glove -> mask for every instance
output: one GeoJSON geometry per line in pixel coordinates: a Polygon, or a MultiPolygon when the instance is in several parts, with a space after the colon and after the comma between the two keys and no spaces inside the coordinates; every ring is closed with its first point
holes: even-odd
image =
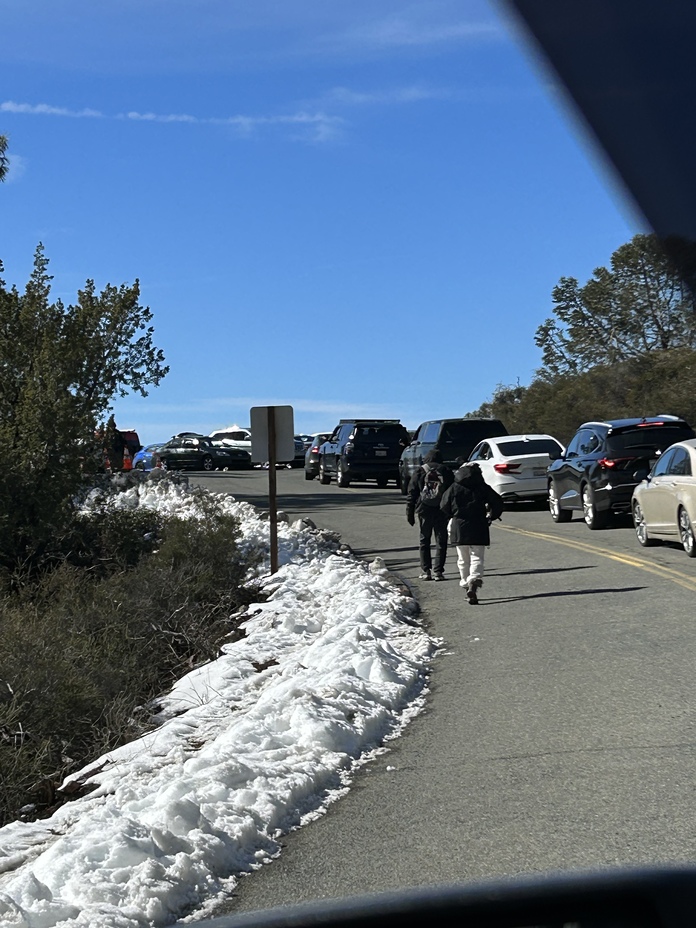
{"type": "Polygon", "coordinates": [[[415,517],[412,513],[407,515],[407,520],[409,524],[409,525],[414,526],[415,524],[415,517]]]}

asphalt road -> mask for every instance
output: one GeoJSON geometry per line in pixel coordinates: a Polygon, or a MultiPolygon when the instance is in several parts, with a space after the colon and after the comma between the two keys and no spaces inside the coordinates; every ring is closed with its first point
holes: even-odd
{"type": "MultiPolygon", "coordinates": [[[[696,860],[696,738],[693,689],[696,646],[696,564],[676,545],[641,550],[628,521],[602,532],[590,532],[581,520],[555,526],[546,510],[529,507],[508,510],[493,528],[480,606],[469,606],[455,578],[456,565],[450,557],[447,583],[418,582],[417,529],[407,525],[403,498],[398,491],[365,484],[342,489],[304,480],[303,470],[278,472],[279,505],[293,517],[310,516],[317,525],[338,531],[358,555],[371,559],[378,554],[415,589],[427,628],[445,644],[435,661],[427,707],[385,755],[358,771],[351,790],[320,819],[287,836],[280,858],[243,880],[225,912],[241,912],[320,899],[553,870],[696,860]]],[[[191,477],[211,489],[267,506],[267,474],[256,471],[191,477]]]]}

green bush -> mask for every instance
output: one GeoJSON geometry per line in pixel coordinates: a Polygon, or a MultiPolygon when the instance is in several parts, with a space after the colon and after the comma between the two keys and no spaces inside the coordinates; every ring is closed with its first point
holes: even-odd
{"type": "Polygon", "coordinates": [[[98,510],[94,519],[77,516],[61,536],[65,554],[39,577],[19,584],[0,601],[0,624],[3,642],[0,666],[0,824],[14,819],[22,808],[32,803],[34,815],[47,812],[55,801],[55,788],[66,774],[141,733],[152,723],[145,707],[187,671],[219,655],[221,643],[240,633],[233,616],[260,596],[258,584],[250,580],[259,555],[240,549],[238,520],[222,511],[213,497],[202,497],[204,519],[186,521],[142,510],[98,510]]]}

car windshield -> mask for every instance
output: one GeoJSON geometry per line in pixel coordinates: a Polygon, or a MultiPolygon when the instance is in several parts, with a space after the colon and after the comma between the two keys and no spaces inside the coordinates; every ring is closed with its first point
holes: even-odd
{"type": "Polygon", "coordinates": [[[673,426],[645,426],[609,434],[608,442],[610,449],[615,452],[625,451],[630,452],[664,450],[672,444],[693,437],[693,432],[690,428],[673,426]]]}
{"type": "Polygon", "coordinates": [[[517,440],[506,442],[497,442],[497,446],[503,456],[518,456],[528,454],[557,454],[560,450],[559,443],[551,439],[532,439],[528,440],[517,440]]]}
{"type": "Polygon", "coordinates": [[[456,422],[446,423],[442,429],[442,440],[446,442],[459,443],[465,442],[470,443],[472,442],[477,443],[484,438],[500,433],[503,429],[496,429],[495,425],[491,424],[465,420],[461,422],[456,422]]]}
{"type": "MultiPolygon", "coordinates": [[[[1,268],[20,276],[37,247],[30,286],[0,287],[0,587],[0,807],[17,765],[27,759],[9,828],[0,827],[0,926],[128,928],[242,914],[241,925],[300,924],[286,909],[301,902],[405,891],[400,921],[428,920],[408,890],[477,881],[480,901],[496,894],[483,881],[630,865],[686,863],[696,858],[696,754],[694,509],[678,493],[690,479],[646,479],[657,457],[671,478],[668,446],[692,436],[696,418],[696,215],[691,144],[696,3],[667,1],[419,0],[72,3],[2,4],[4,89],[0,124],[1,268]],[[546,35],[566,36],[585,98],[611,106],[604,120],[574,119],[561,81],[503,6],[548,16],[546,35]],[[111,425],[177,436],[129,469],[111,425]],[[680,286],[662,249],[665,231],[679,240],[694,276],[680,286]],[[615,150],[596,147],[607,124],[648,170],[623,171],[615,150]],[[667,55],[655,29],[631,52],[628,34],[669,10],[667,55]],[[295,426],[319,424],[319,453],[288,449],[295,426]],[[652,215],[628,194],[639,173],[652,188],[652,215]],[[74,445],[112,411],[100,442],[74,445]],[[482,463],[453,476],[477,445],[482,463]],[[674,134],[659,118],[666,95],[674,134]],[[281,906],[267,921],[244,913],[281,906]],[[603,64],[597,44],[614,45],[603,64]]],[[[614,914],[478,919],[475,905],[454,924],[626,928],[640,923],[614,914]]],[[[661,915],[646,902],[644,922],[656,928],[661,915]]]]}
{"type": "Polygon", "coordinates": [[[389,442],[398,441],[407,437],[406,431],[404,427],[395,423],[387,423],[380,425],[361,425],[357,426],[353,433],[354,439],[364,443],[368,443],[389,442]]]}

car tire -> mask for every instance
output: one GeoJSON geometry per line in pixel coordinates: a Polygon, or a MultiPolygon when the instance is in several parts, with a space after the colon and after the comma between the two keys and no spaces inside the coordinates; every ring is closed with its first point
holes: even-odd
{"type": "Polygon", "coordinates": [[[211,455],[205,455],[202,459],[201,463],[202,469],[206,471],[210,471],[214,470],[214,463],[213,459],[211,455]]]}
{"type": "Polygon", "coordinates": [[[134,466],[133,470],[143,471],[145,470],[144,463],[141,461],[134,466]]]}
{"type": "Polygon", "coordinates": [[[678,515],[679,537],[685,552],[688,556],[692,558],[696,557],[696,540],[692,523],[686,510],[682,507],[679,511],[678,515]]]}
{"type": "Polygon", "coordinates": [[[409,480],[407,475],[403,475],[398,478],[398,484],[402,495],[406,496],[408,492],[409,480]]]}
{"type": "Polygon", "coordinates": [[[559,499],[557,495],[554,483],[550,481],[548,488],[548,505],[551,516],[554,522],[559,523],[565,523],[571,521],[572,517],[572,511],[561,508],[559,499]]]}
{"type": "Polygon", "coordinates": [[[376,481],[378,488],[386,488],[388,483],[388,478],[383,476],[379,476],[381,477],[376,478],[376,481]]]}
{"type": "Polygon", "coordinates": [[[324,485],[328,485],[331,479],[329,474],[327,474],[325,468],[323,458],[319,465],[319,477],[320,483],[324,485]]]}
{"type": "Polygon", "coordinates": [[[314,480],[314,475],[305,470],[305,480],[310,481],[314,480]]]}
{"type": "Polygon", "coordinates": [[[648,547],[656,545],[655,539],[651,538],[648,533],[644,515],[641,507],[638,502],[633,502],[632,513],[634,527],[639,544],[643,547],[648,547]]]}
{"type": "Polygon", "coordinates": [[[591,488],[588,484],[584,484],[581,490],[581,495],[584,521],[590,530],[600,530],[606,527],[608,520],[608,512],[597,510],[591,488]]]}
{"type": "Polygon", "coordinates": [[[337,462],[337,469],[336,473],[337,477],[337,483],[339,487],[345,488],[350,485],[350,480],[349,476],[345,473],[343,464],[340,457],[337,462]]]}

